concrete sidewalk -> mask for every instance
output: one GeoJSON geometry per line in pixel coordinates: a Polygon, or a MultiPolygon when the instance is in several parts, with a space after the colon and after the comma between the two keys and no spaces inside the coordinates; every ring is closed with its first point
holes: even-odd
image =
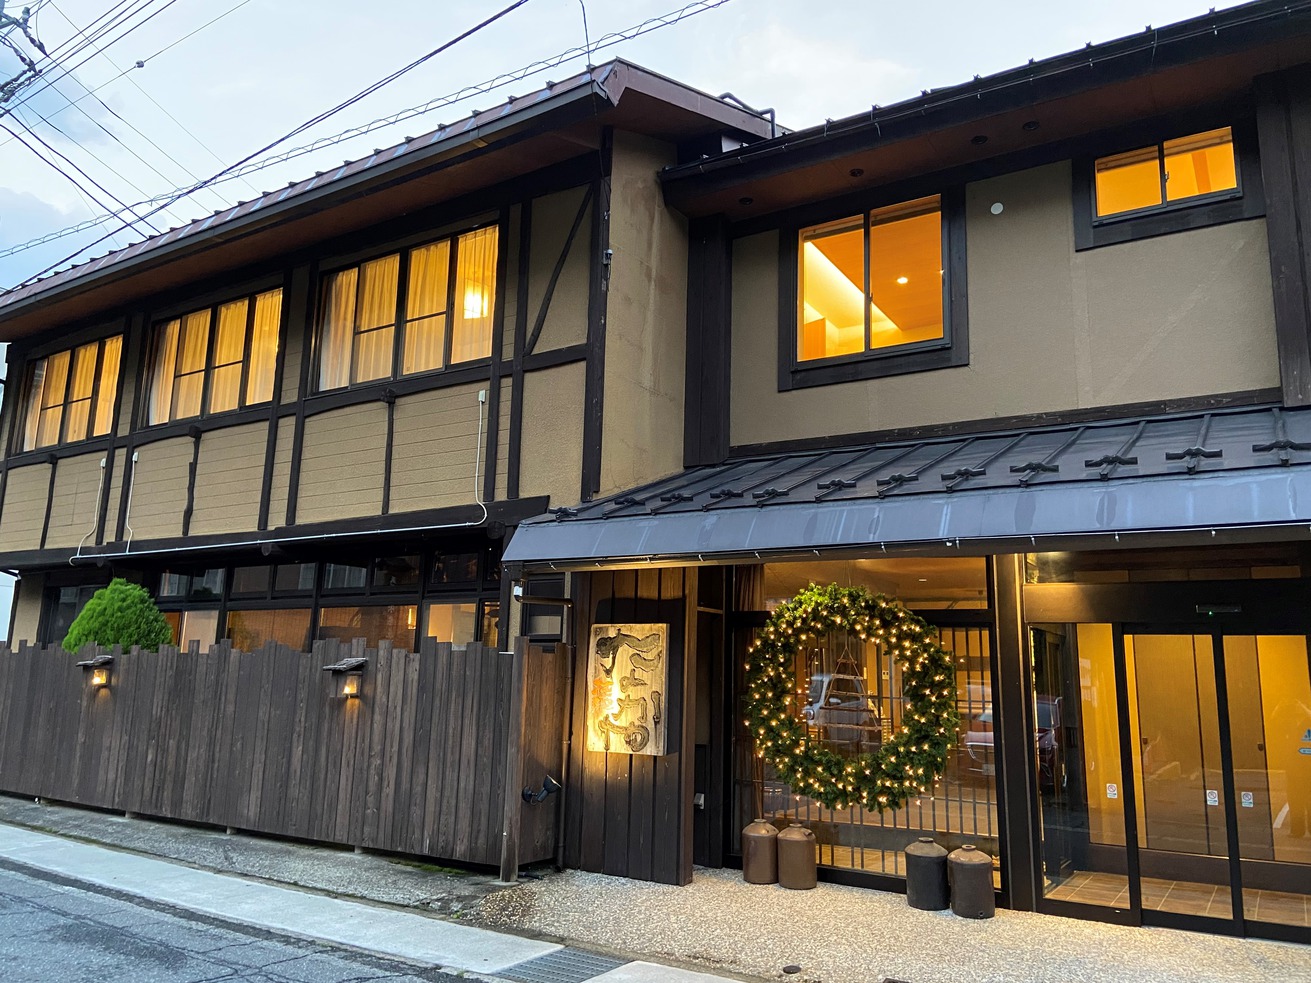
{"type": "MultiPolygon", "coordinates": [[[[418,965],[486,977],[532,978],[535,964],[558,963],[564,945],[456,924],[432,916],[352,901],[199,869],[8,825],[0,825],[0,857],[13,863],[238,924],[296,937],[313,939],[402,959],[418,965]]],[[[686,983],[730,983],[722,978],[648,963],[626,963],[592,978],[605,983],[644,983],[661,979],[686,983]]]]}

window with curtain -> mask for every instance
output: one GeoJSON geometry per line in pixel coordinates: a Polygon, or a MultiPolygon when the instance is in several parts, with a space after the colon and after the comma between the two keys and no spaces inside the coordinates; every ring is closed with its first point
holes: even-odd
{"type": "Polygon", "coordinates": [[[152,425],[222,413],[269,402],[273,397],[281,308],[280,288],[181,315],[156,326],[151,355],[149,388],[146,409],[146,423],[152,425]]]}
{"type": "Polygon", "coordinates": [[[496,227],[488,227],[371,260],[328,275],[324,281],[318,339],[318,391],[444,369],[448,366],[490,358],[498,242],[496,227]]]}
{"type": "Polygon", "coordinates": [[[29,361],[24,392],[23,423],[18,436],[18,449],[25,451],[78,441],[109,433],[113,422],[113,411],[117,396],[123,336],[114,336],[29,361]]]}

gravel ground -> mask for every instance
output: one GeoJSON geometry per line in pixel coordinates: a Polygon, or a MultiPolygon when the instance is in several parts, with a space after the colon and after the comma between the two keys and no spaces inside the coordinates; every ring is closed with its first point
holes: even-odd
{"type": "Polygon", "coordinates": [[[800,965],[801,972],[786,979],[827,983],[874,983],[888,978],[916,983],[1082,983],[1088,981],[1159,983],[1311,981],[1311,948],[1266,941],[1236,939],[1162,929],[1132,928],[1031,913],[999,911],[993,920],[976,921],[910,909],[901,895],[826,884],[811,892],[744,884],[739,872],[698,870],[691,886],[679,888],[571,871],[488,896],[468,917],[487,926],[564,937],[579,944],[647,955],[721,972],[780,979],[784,965],[800,965]]]}

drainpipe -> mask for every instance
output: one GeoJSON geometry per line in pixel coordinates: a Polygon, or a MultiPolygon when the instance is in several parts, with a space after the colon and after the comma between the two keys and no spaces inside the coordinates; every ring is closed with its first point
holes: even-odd
{"type": "Polygon", "coordinates": [[[559,870],[564,870],[564,833],[566,817],[566,803],[569,785],[569,766],[572,738],[572,719],[574,704],[574,690],[573,613],[574,603],[572,598],[541,597],[524,594],[522,580],[517,580],[512,589],[512,596],[522,604],[534,604],[559,606],[565,609],[562,618],[562,644],[566,651],[566,670],[565,674],[566,702],[561,734],[562,756],[559,798],[557,805],[557,818],[555,852],[555,867],[559,870]]]}

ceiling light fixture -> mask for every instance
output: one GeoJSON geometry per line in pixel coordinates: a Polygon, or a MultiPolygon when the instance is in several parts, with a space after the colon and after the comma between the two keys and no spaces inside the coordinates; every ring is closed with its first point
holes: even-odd
{"type": "Polygon", "coordinates": [[[908,282],[908,278],[905,276],[901,276],[896,279],[897,283],[901,285],[906,285],[908,282]]]}

